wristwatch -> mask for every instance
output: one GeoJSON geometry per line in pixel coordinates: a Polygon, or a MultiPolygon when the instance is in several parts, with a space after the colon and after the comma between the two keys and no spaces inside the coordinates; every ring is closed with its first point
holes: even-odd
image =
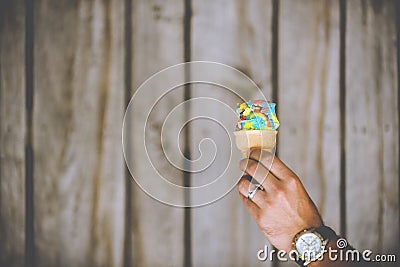
{"type": "Polygon", "coordinates": [[[316,228],[311,228],[305,229],[296,234],[293,240],[293,246],[295,254],[296,255],[292,255],[294,260],[301,266],[305,266],[312,262],[317,260],[321,258],[325,251],[326,246],[330,240],[336,238],[336,233],[330,228],[326,226],[321,226],[316,228]]]}

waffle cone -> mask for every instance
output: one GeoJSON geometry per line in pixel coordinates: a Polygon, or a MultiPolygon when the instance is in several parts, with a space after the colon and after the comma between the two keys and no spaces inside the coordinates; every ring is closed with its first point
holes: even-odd
{"type": "Polygon", "coordinates": [[[271,151],[275,147],[276,143],[276,136],[279,131],[273,130],[241,130],[234,132],[236,139],[236,145],[238,149],[242,152],[243,157],[247,157],[248,151],[252,148],[259,148],[265,150],[271,151]]]}

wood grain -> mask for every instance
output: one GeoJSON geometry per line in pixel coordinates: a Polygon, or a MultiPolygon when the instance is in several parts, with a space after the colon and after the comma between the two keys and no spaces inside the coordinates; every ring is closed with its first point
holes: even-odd
{"type": "Polygon", "coordinates": [[[348,1],[347,6],[346,54],[346,155],[347,159],[346,166],[347,180],[346,184],[347,204],[347,235],[350,243],[359,249],[370,249],[376,253],[380,251],[393,252],[398,248],[399,221],[398,184],[399,167],[398,151],[399,147],[398,132],[397,71],[396,52],[396,14],[395,1],[348,1]]]}
{"type": "MultiPolygon", "coordinates": [[[[323,217],[325,223],[339,232],[340,218],[340,199],[339,188],[340,184],[339,97],[339,8],[338,1],[305,1],[280,1],[279,28],[279,78],[278,101],[278,117],[281,123],[279,134],[278,147],[279,157],[291,168],[297,173],[323,217]]],[[[280,265],[297,266],[294,262],[280,265]]]]}
{"type": "Polygon", "coordinates": [[[334,1],[297,1],[293,3],[289,1],[282,1],[280,17],[279,78],[279,117],[281,121],[279,149],[279,155],[289,166],[295,170],[305,185],[312,198],[319,208],[327,224],[337,229],[339,225],[339,129],[339,104],[338,75],[339,53],[339,15],[338,4],[334,1]]]}
{"type": "MultiPolygon", "coordinates": [[[[34,0],[34,87],[33,128],[27,126],[26,69],[33,67],[26,65],[26,0],[0,0],[0,266],[21,267],[25,265],[26,219],[34,219],[34,250],[35,266],[183,266],[185,257],[185,245],[191,247],[193,266],[271,266],[271,262],[259,262],[256,254],[267,242],[253,220],[245,210],[235,189],[217,202],[190,211],[192,224],[185,237],[184,210],[162,204],[145,193],[131,180],[126,191],[125,170],[121,144],[121,131],[127,85],[133,92],[151,75],[164,68],[184,61],[185,42],[184,30],[190,30],[191,60],[210,60],[230,65],[250,76],[271,100],[273,73],[278,72],[277,105],[281,125],[278,142],[279,156],[299,175],[328,225],[339,231],[340,219],[340,113],[345,112],[346,217],[347,239],[357,248],[392,254],[399,248],[399,146],[398,81],[396,21],[396,0],[346,0],[345,95],[339,96],[339,42],[339,1],[279,0],[278,26],[278,63],[273,56],[273,0],[245,0],[192,1],[191,28],[186,27],[184,1],[164,0],[133,0],[130,11],[123,5],[131,1],[34,0]],[[26,217],[26,202],[25,179],[28,174],[34,177],[34,217],[26,217]],[[26,144],[33,140],[34,172],[25,174],[26,144]],[[345,110],[340,110],[341,97],[346,99],[345,110]],[[127,20],[131,31],[124,35],[127,20]],[[277,62],[278,70],[271,69],[277,62]]],[[[148,151],[156,167],[166,179],[177,184],[183,184],[183,173],[172,166],[165,158],[163,147],[172,147],[177,137],[172,129],[183,124],[185,118],[206,112],[213,115],[214,120],[234,125],[234,118],[221,106],[200,102],[191,104],[189,115],[181,113],[174,118],[174,125],[165,130],[166,143],[160,143],[161,129],[166,117],[175,106],[184,101],[184,88],[178,88],[158,101],[149,120],[148,151]]],[[[192,174],[192,185],[202,185],[210,181],[223,171],[231,152],[226,134],[211,121],[196,120],[189,124],[189,135],[181,138],[189,140],[193,158],[214,153],[214,147],[199,141],[211,137],[218,149],[217,165],[206,171],[192,174]]],[[[192,97],[208,97],[219,100],[232,107],[241,99],[218,86],[196,84],[191,87],[192,97]]],[[[146,160],[134,138],[131,149],[140,176],[147,177],[146,160]]],[[[227,183],[240,174],[234,164],[222,178],[227,183]]],[[[240,80],[215,75],[229,86],[243,86],[240,80]]],[[[152,99],[165,84],[161,82],[145,96],[152,99]]],[[[247,99],[258,98],[247,86],[243,91],[247,99]]],[[[164,195],[181,201],[185,195],[173,195],[167,189],[164,195]]],[[[274,263],[274,266],[297,266],[292,263],[274,263]]],[[[192,201],[203,197],[192,193],[192,201]]],[[[140,107],[147,109],[144,100],[140,107]]]]}
{"type": "MultiPolygon", "coordinates": [[[[165,68],[183,61],[183,22],[184,12],[183,1],[166,1],[160,0],[144,1],[133,1],[132,10],[132,58],[128,59],[132,61],[132,93],[137,92],[139,86],[152,75],[165,68]]],[[[132,246],[131,255],[131,266],[182,266],[184,259],[184,229],[183,225],[184,213],[183,209],[166,205],[154,199],[143,191],[136,183],[132,181],[131,213],[132,221],[130,238],[132,246]]],[[[153,179],[163,179],[152,174],[146,167],[150,159],[164,178],[175,184],[182,184],[184,174],[168,162],[164,154],[164,147],[171,147],[177,139],[169,129],[172,125],[167,125],[163,130],[163,124],[167,116],[175,106],[183,101],[183,88],[177,88],[160,99],[153,109],[149,118],[145,117],[145,111],[149,111],[148,100],[160,97],[159,93],[170,88],[166,88],[166,82],[153,82],[154,87],[144,93],[143,98],[138,105],[139,109],[143,111],[143,115],[135,116],[134,125],[143,125],[146,119],[148,124],[146,135],[147,152],[150,158],[146,156],[141,148],[143,141],[137,136],[133,136],[132,145],[133,168],[139,177],[146,177],[149,182],[153,179]],[[161,130],[166,135],[165,142],[161,143],[161,130]]],[[[163,197],[183,200],[183,195],[175,195],[166,188],[163,197]]],[[[174,118],[174,123],[183,125],[183,114],[174,118]]],[[[183,72],[181,77],[176,77],[182,80],[183,72]]]]}
{"type": "MultiPolygon", "coordinates": [[[[271,96],[271,72],[270,68],[271,56],[271,1],[193,1],[192,34],[192,60],[202,60],[213,61],[227,64],[240,70],[251,77],[264,92],[267,98],[271,96]]],[[[243,206],[235,188],[230,193],[216,202],[203,207],[192,209],[192,230],[193,266],[270,266],[270,262],[260,262],[257,258],[257,253],[267,242],[261,232],[243,206]]],[[[192,182],[198,185],[213,181],[223,172],[231,153],[240,154],[233,143],[227,144],[227,135],[222,128],[209,120],[193,121],[191,128],[192,136],[192,156],[195,160],[200,156],[198,147],[201,139],[210,138],[215,142],[217,150],[217,157],[214,163],[207,170],[192,175],[192,182]],[[233,144],[233,151],[229,148],[233,144]]],[[[192,85],[192,97],[208,97],[219,100],[233,108],[241,99],[220,87],[201,84],[192,85]]],[[[234,131],[235,116],[225,111],[223,105],[203,104],[201,102],[193,104],[191,114],[212,113],[212,118],[226,126],[226,131],[234,131]],[[208,110],[203,110],[206,105],[208,110]]],[[[221,178],[229,183],[240,175],[234,161],[221,178]]],[[[244,85],[242,81],[237,79],[224,80],[224,86],[229,86],[233,89],[244,85]]],[[[253,91],[248,87],[241,90],[247,100],[260,97],[258,93],[253,91]]],[[[206,147],[202,142],[200,148],[203,155],[211,155],[216,151],[213,146],[206,147]]],[[[218,75],[221,80],[228,78],[222,73],[218,75]]],[[[193,195],[194,199],[202,197],[193,195]]]]}
{"type": "Polygon", "coordinates": [[[34,197],[36,266],[121,266],[123,253],[124,205],[124,172],[120,141],[124,101],[123,74],[123,5],[118,1],[99,2],[85,1],[44,1],[35,1],[34,30],[35,34],[34,97],[34,126],[35,180],[34,197]]]}
{"type": "Polygon", "coordinates": [[[24,1],[0,1],[0,266],[19,267],[24,265],[25,241],[25,157],[24,149],[26,128],[25,123],[25,54],[24,46],[25,40],[24,1]]]}

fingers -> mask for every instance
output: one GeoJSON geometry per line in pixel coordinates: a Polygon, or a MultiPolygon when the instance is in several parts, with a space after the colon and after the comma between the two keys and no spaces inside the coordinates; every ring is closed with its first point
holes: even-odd
{"type": "Polygon", "coordinates": [[[239,168],[246,173],[252,177],[256,180],[266,189],[268,193],[272,193],[273,191],[277,190],[279,181],[274,177],[272,173],[261,164],[259,164],[259,162],[252,159],[244,159],[239,162],[239,168]]]}
{"type": "Polygon", "coordinates": [[[259,215],[260,209],[254,202],[246,198],[248,197],[244,196],[240,193],[239,195],[242,201],[246,208],[249,212],[251,216],[255,219],[257,219],[259,215]]]}
{"type": "Polygon", "coordinates": [[[295,177],[297,178],[296,174],[289,169],[280,159],[269,152],[264,150],[256,149],[254,149],[250,151],[249,158],[253,159],[262,163],[266,168],[270,170],[275,177],[281,180],[285,180],[290,179],[295,177]]]}
{"type": "Polygon", "coordinates": [[[265,201],[265,191],[258,189],[254,196],[252,200],[250,200],[247,198],[250,188],[254,187],[253,186],[248,180],[243,177],[242,177],[238,183],[238,189],[241,196],[242,196],[247,199],[249,203],[251,203],[255,204],[257,208],[258,208],[264,205],[265,201]]]}

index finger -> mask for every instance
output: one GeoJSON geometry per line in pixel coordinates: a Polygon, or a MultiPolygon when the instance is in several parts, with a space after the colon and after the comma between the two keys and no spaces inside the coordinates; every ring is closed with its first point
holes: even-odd
{"type": "Polygon", "coordinates": [[[277,157],[271,153],[265,150],[256,149],[252,149],[250,152],[249,157],[258,161],[266,168],[270,170],[271,173],[277,178],[281,180],[285,180],[296,177],[298,176],[292,171],[277,157]]]}

